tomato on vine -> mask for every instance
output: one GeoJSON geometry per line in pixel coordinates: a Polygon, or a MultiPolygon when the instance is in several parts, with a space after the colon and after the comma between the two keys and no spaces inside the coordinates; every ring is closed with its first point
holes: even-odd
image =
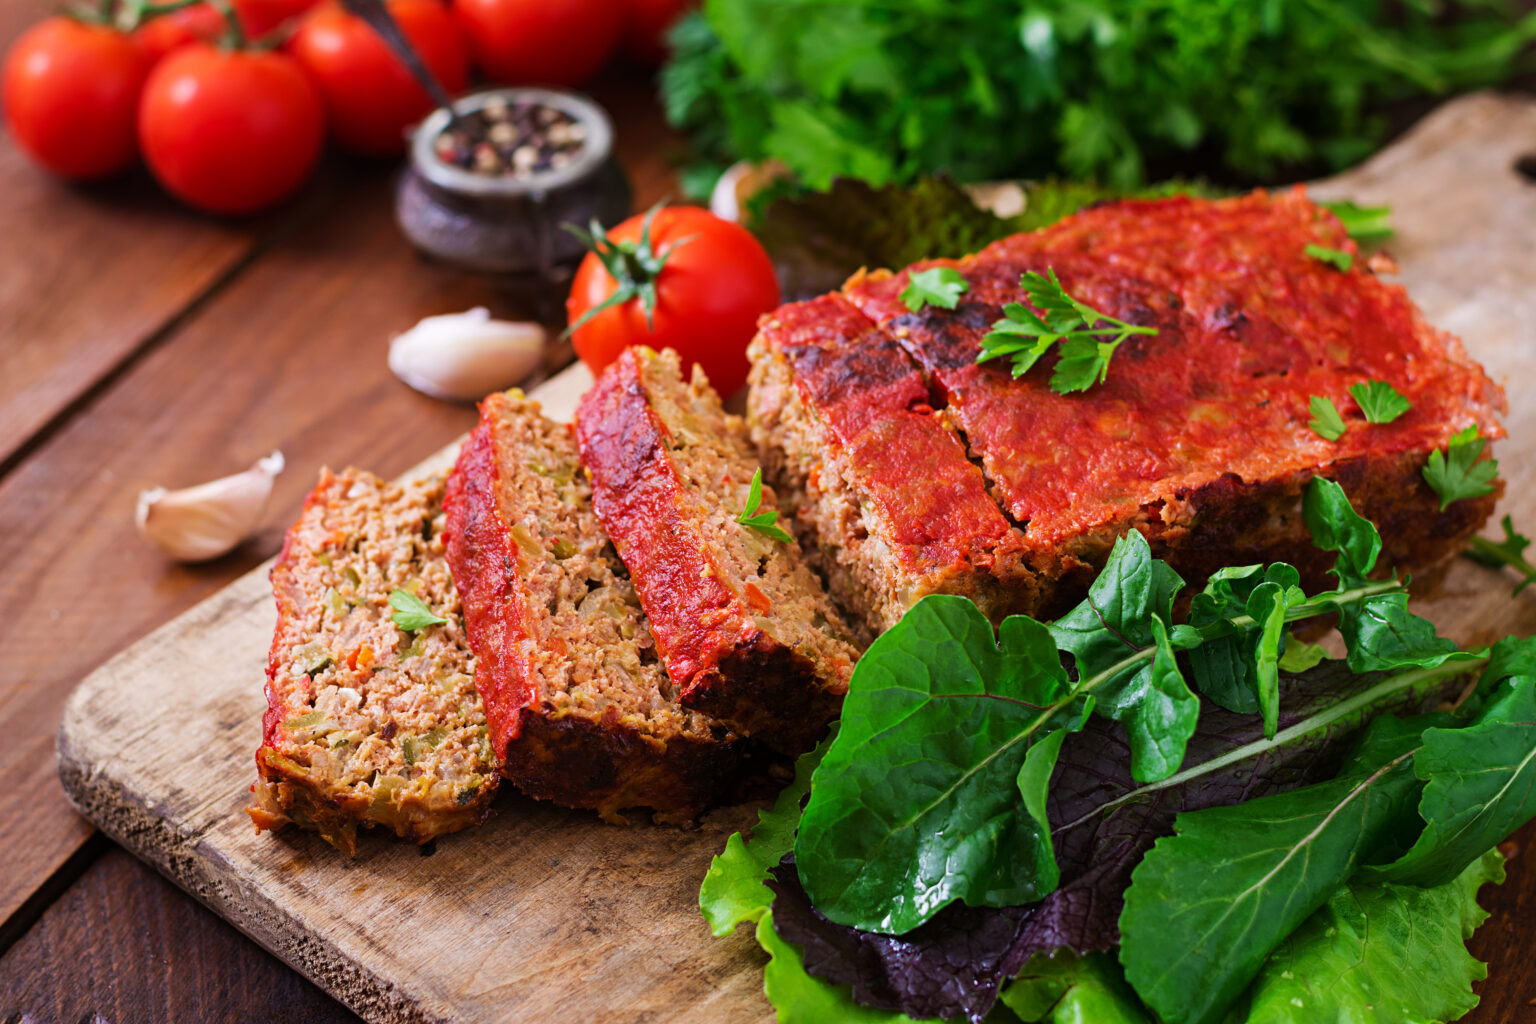
{"type": "Polygon", "coordinates": [[[728,396],[745,384],[748,368],[746,349],[755,332],[758,317],[779,305],[780,292],[773,265],[760,243],[744,228],[696,207],[658,207],[624,221],[606,233],[594,223],[590,234],[578,231],[591,249],[577,269],[566,306],[575,353],[596,373],[613,361],[624,348],[637,344],[677,350],[684,365],[698,363],[720,394],[728,396]]]}

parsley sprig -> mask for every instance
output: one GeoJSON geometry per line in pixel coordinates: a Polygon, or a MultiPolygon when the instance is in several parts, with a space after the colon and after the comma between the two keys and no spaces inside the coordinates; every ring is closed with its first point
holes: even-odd
{"type": "Polygon", "coordinates": [[[1349,236],[1362,246],[1378,245],[1394,236],[1395,231],[1390,222],[1391,207],[1387,205],[1375,206],[1362,206],[1347,200],[1324,202],[1319,204],[1333,213],[1341,222],[1349,236]]]}
{"type": "Polygon", "coordinates": [[[1306,255],[1333,266],[1341,272],[1347,272],[1352,268],[1354,257],[1350,252],[1309,243],[1304,249],[1306,255]]]}
{"type": "Polygon", "coordinates": [[[1512,593],[1517,594],[1536,581],[1536,568],[1526,558],[1524,553],[1531,546],[1531,540],[1514,529],[1510,515],[1505,515],[1501,521],[1504,537],[1502,541],[1496,542],[1480,536],[1472,536],[1465,554],[1480,564],[1491,567],[1509,566],[1521,573],[1524,578],[1512,593]]]}
{"type": "Polygon", "coordinates": [[[1320,436],[1329,441],[1337,441],[1346,431],[1347,427],[1333,400],[1323,396],[1312,395],[1309,399],[1309,410],[1314,417],[1309,423],[1310,428],[1320,436]]]}
{"type": "Polygon", "coordinates": [[[951,310],[957,307],[960,296],[969,290],[969,283],[958,271],[948,267],[935,267],[910,274],[906,286],[898,296],[911,312],[917,312],[925,305],[932,305],[951,310]]]}
{"type": "Polygon", "coordinates": [[[1440,509],[1444,509],[1454,501],[1486,495],[1494,490],[1492,482],[1498,475],[1498,462],[1494,459],[1479,461],[1486,444],[1476,423],[1453,435],[1443,453],[1439,450],[1432,451],[1423,470],[1423,477],[1441,498],[1440,509]]]}
{"type": "Polygon", "coordinates": [[[407,631],[415,631],[431,625],[444,624],[447,620],[434,614],[421,598],[407,590],[397,588],[389,594],[388,602],[394,610],[392,620],[398,628],[407,631]]]}
{"type": "Polygon", "coordinates": [[[762,472],[760,468],[755,471],[750,484],[748,497],[744,509],[736,519],[737,523],[756,531],[774,540],[786,543],[792,542],[792,536],[776,524],[778,513],[772,510],[758,513],[762,494],[762,472]]]}
{"type": "Polygon", "coordinates": [[[1060,355],[1049,385],[1059,395],[1083,391],[1106,379],[1109,362],[1118,346],[1131,335],[1156,335],[1156,328],[1130,324],[1097,310],[1068,295],[1051,267],[1045,277],[1036,272],[1025,273],[1020,280],[1027,298],[1041,313],[1021,303],[1006,304],[1003,317],[982,340],[982,350],[977,359],[978,363],[1005,356],[1012,358],[1012,376],[1021,377],[1053,346],[1060,344],[1060,355]]]}
{"type": "Polygon", "coordinates": [[[1347,390],[1356,401],[1368,422],[1375,424],[1384,424],[1392,422],[1411,409],[1411,403],[1388,382],[1372,379],[1352,386],[1347,390]]]}

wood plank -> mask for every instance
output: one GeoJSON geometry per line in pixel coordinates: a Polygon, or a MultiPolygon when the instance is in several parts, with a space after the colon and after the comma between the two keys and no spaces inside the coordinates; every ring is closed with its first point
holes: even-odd
{"type": "Polygon", "coordinates": [[[202,1024],[212,1021],[304,1021],[313,1024],[356,1024],[357,1018],[310,983],[120,849],[114,849],[94,864],[0,962],[0,1012],[43,1024],[100,1020],[170,1024],[202,1024]]]}
{"type": "MultiPolygon", "coordinates": [[[[765,1020],[757,956],[746,936],[711,941],[695,911],[694,895],[706,861],[745,812],[719,811],[696,832],[608,827],[593,818],[505,796],[488,826],[441,840],[433,857],[371,835],[354,861],[340,858],[308,833],[254,837],[242,813],[259,726],[261,668],[273,616],[261,571],[238,581],[91,675],[70,698],[60,736],[61,770],[71,794],[96,821],[204,901],[371,1020],[613,1019],[765,1020]]],[[[1449,105],[1372,164],[1332,186],[1334,193],[1397,205],[1403,278],[1433,321],[1462,332],[1473,355],[1515,382],[1528,376],[1536,357],[1536,269],[1525,233],[1536,220],[1536,194],[1509,169],[1525,141],[1536,136],[1536,101],[1477,96],[1449,105]],[[1425,178],[1438,179],[1429,209],[1413,206],[1425,178]],[[1460,245],[1472,238],[1460,260],[1445,258],[1439,247],[1460,245]]],[[[1453,567],[1440,599],[1419,605],[1457,639],[1475,643],[1505,632],[1536,632],[1536,594],[1508,600],[1510,581],[1468,563],[1453,567]]],[[[1498,447],[1510,485],[1506,508],[1527,508],[1536,486],[1536,407],[1525,403],[1508,417],[1511,439],[1498,447]]],[[[1508,969],[1488,984],[1489,1006],[1514,1006],[1536,994],[1536,979],[1508,969]]],[[[1492,934],[1519,921],[1506,915],[1489,923],[1492,934]]]]}

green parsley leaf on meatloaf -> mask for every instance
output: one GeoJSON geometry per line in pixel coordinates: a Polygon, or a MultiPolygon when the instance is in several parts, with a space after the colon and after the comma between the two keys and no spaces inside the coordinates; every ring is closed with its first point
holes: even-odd
{"type": "Polygon", "coordinates": [[[388,602],[394,610],[392,619],[397,627],[406,631],[415,631],[431,625],[444,624],[447,620],[434,614],[428,606],[417,596],[406,590],[397,588],[389,594],[388,602]]]}
{"type": "Polygon", "coordinates": [[[1494,490],[1492,482],[1498,475],[1498,460],[1490,459],[1479,461],[1486,444],[1476,423],[1453,435],[1444,451],[1437,450],[1432,452],[1423,471],[1424,478],[1440,497],[1442,510],[1454,501],[1486,495],[1494,490]]]}
{"type": "Polygon", "coordinates": [[[1356,401],[1368,422],[1375,424],[1390,423],[1411,409],[1411,403],[1389,383],[1378,380],[1370,380],[1354,385],[1347,390],[1356,401]]]}
{"type": "Polygon", "coordinates": [[[916,312],[926,305],[932,305],[951,310],[957,307],[960,296],[969,290],[969,284],[960,272],[948,267],[934,267],[910,274],[906,287],[900,292],[900,298],[910,311],[916,312]]]}
{"type": "Polygon", "coordinates": [[[1329,441],[1337,441],[1345,432],[1347,427],[1333,401],[1327,397],[1314,395],[1309,398],[1309,410],[1314,417],[1309,423],[1309,427],[1320,436],[1329,441]]]}
{"type": "Polygon", "coordinates": [[[776,525],[778,513],[774,511],[758,512],[762,494],[762,473],[760,468],[755,471],[750,484],[749,493],[744,509],[736,519],[737,523],[756,531],[774,540],[786,543],[792,542],[793,538],[788,532],[776,525]]]}
{"type": "Polygon", "coordinates": [[[1346,272],[1352,268],[1354,258],[1351,253],[1341,250],[1308,243],[1304,250],[1306,255],[1333,266],[1340,271],[1346,272]]]}

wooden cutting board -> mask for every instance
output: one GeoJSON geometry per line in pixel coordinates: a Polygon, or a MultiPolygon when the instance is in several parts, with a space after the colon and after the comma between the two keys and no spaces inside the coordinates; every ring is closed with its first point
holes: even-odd
{"type": "MultiPolygon", "coordinates": [[[[257,837],[244,811],[260,734],[263,670],[274,614],[264,565],[113,658],[81,683],[67,704],[59,734],[60,774],[73,802],[99,827],[364,1017],[374,1021],[673,1021],[718,1024],[772,1019],[761,989],[761,957],[745,928],[729,940],[712,940],[696,908],[697,888],[711,856],[753,816],[749,807],[715,812],[696,831],[603,825],[595,816],[537,804],[504,790],[486,826],[440,839],[431,855],[385,836],[364,836],[352,860],[297,829],[257,837]]],[[[1514,392],[1508,440],[1496,447],[1510,488],[1501,510],[1536,528],[1536,407],[1524,390],[1536,376],[1536,188],[1514,170],[1516,159],[1536,149],[1536,100],[1479,94],[1449,103],[1369,164],[1315,188],[1316,196],[1392,204],[1399,237],[1390,245],[1405,284],[1432,322],[1463,336],[1471,353],[1514,392]]],[[[1536,633],[1536,591],[1510,601],[1511,580],[1463,561],[1454,566],[1439,597],[1418,607],[1463,643],[1483,643],[1509,632],[1536,633]]],[[[577,366],[537,391],[551,416],[568,417],[591,378],[577,366]]],[[[445,468],[454,452],[445,449],[412,474],[445,468]]]]}

